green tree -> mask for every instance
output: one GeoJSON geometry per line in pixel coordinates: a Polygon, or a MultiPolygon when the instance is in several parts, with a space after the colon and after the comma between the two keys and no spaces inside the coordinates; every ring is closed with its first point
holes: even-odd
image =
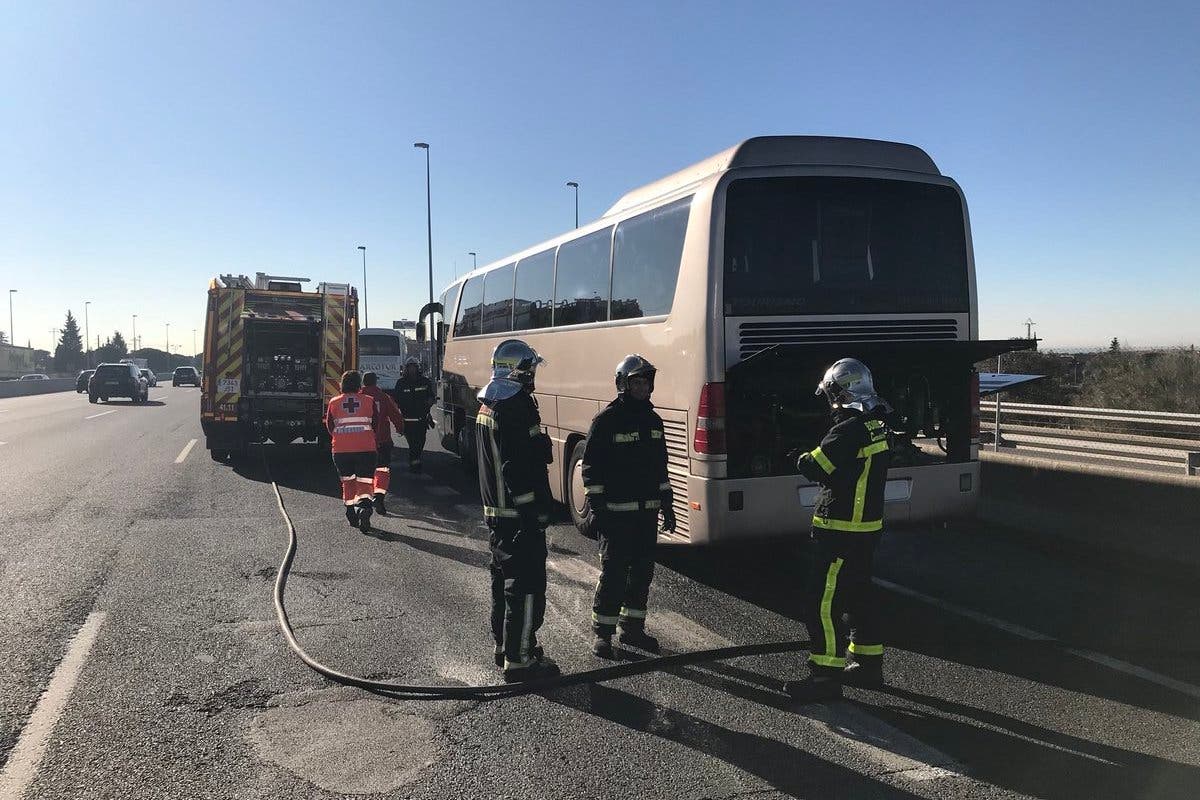
{"type": "Polygon", "coordinates": [[[72,372],[82,368],[84,358],[83,354],[82,339],[76,319],[68,309],[60,339],[56,347],[53,361],[55,370],[61,372],[72,372]]]}
{"type": "Polygon", "coordinates": [[[1121,349],[1119,341],[1117,337],[1113,337],[1110,343],[1109,348],[1109,352],[1120,352],[1121,349]]]}
{"type": "Polygon", "coordinates": [[[0,344],[7,344],[7,332],[0,330],[0,344]]]}

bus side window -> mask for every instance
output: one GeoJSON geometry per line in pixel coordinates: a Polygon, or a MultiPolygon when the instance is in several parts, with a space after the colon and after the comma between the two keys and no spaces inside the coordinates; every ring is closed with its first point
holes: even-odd
{"type": "Polygon", "coordinates": [[[458,318],[454,327],[454,333],[455,337],[462,336],[478,335],[481,331],[483,300],[483,276],[477,276],[468,280],[463,288],[462,295],[459,305],[458,318]]]}
{"type": "Polygon", "coordinates": [[[611,320],[666,314],[670,312],[674,297],[692,198],[684,199],[624,221],[617,226],[613,254],[612,305],[611,320]]]}
{"type": "Polygon", "coordinates": [[[558,251],[555,282],[555,303],[553,324],[557,326],[603,321],[608,320],[608,310],[610,275],[610,249],[612,226],[562,244],[558,251]]]}

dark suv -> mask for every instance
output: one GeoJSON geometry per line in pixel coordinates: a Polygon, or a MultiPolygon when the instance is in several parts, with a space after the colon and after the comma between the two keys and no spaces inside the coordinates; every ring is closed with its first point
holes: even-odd
{"type": "Polygon", "coordinates": [[[100,364],[89,380],[88,390],[90,403],[95,403],[99,400],[108,401],[110,397],[127,397],[136,403],[145,403],[148,399],[148,383],[135,364],[123,363],[100,364]]]}
{"type": "Polygon", "coordinates": [[[195,367],[189,366],[181,366],[174,369],[172,380],[172,385],[176,387],[185,384],[200,386],[200,377],[195,367]]]}

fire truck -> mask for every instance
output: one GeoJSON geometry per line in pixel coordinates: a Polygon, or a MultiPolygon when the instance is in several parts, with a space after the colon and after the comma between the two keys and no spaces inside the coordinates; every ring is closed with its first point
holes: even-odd
{"type": "Polygon", "coordinates": [[[349,284],[319,283],[315,291],[305,291],[306,278],[272,276],[259,272],[253,281],[245,276],[222,275],[209,282],[201,395],[201,424],[212,459],[219,461],[242,458],[252,443],[325,442],[328,437],[321,418],[330,399],[339,393],[341,373],[357,367],[357,293],[349,284]]]}

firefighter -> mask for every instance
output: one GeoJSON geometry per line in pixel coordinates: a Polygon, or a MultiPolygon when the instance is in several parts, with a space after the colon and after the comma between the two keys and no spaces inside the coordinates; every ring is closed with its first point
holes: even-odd
{"type": "Polygon", "coordinates": [[[537,644],[536,633],[544,620],[547,552],[545,530],[549,520],[550,493],[547,466],[552,461],[549,437],[541,430],[540,414],[533,393],[536,368],[543,360],[523,341],[512,339],[501,342],[492,353],[492,379],[478,395],[481,405],[477,415],[476,432],[479,482],[486,522],[490,530],[492,603],[491,620],[497,666],[502,666],[505,682],[524,681],[558,675],[558,667],[537,644]]]}
{"type": "Polygon", "coordinates": [[[582,470],[585,493],[596,520],[602,568],[594,596],[592,623],[595,639],[592,652],[605,659],[614,657],[611,639],[619,624],[621,642],[651,652],[658,652],[658,641],[645,632],[648,594],[654,571],[654,553],[661,511],[664,531],[675,531],[676,522],[672,504],[673,495],[667,469],[667,455],[663,423],[650,402],[657,368],[638,354],[627,355],[615,368],[616,398],[594,419],[586,442],[582,470]]]}
{"type": "Polygon", "coordinates": [[[341,393],[330,400],[325,415],[326,426],[331,436],[331,446],[334,464],[341,478],[342,493],[347,520],[366,534],[370,529],[377,450],[378,405],[371,396],[361,392],[362,377],[357,370],[344,372],[341,378],[341,393]]]}
{"type": "Polygon", "coordinates": [[[430,411],[435,402],[434,388],[431,381],[423,374],[419,359],[411,356],[406,362],[403,375],[397,382],[395,387],[396,399],[405,421],[402,431],[408,447],[408,461],[410,471],[418,472],[422,471],[422,457],[428,429],[434,426],[430,411]]]}
{"type": "Polygon", "coordinates": [[[843,684],[867,687],[883,686],[883,651],[872,581],[873,556],[883,530],[884,491],[890,459],[891,432],[884,420],[893,410],[876,394],[870,369],[858,360],[843,358],[828,368],[814,393],[826,397],[835,422],[816,449],[799,455],[796,464],[798,471],[820,485],[812,519],[813,565],[806,600],[806,623],[812,643],[809,658],[810,674],[803,680],[787,681],[783,689],[797,700],[811,701],[841,697],[843,684]]]}
{"type": "Polygon", "coordinates": [[[374,510],[382,515],[386,515],[385,499],[390,483],[390,466],[394,444],[392,438],[392,425],[395,424],[398,430],[403,430],[404,420],[394,399],[378,387],[378,378],[376,372],[368,371],[363,374],[362,379],[363,384],[362,393],[373,398],[379,411],[377,421],[376,435],[377,458],[374,475],[374,510]]]}

